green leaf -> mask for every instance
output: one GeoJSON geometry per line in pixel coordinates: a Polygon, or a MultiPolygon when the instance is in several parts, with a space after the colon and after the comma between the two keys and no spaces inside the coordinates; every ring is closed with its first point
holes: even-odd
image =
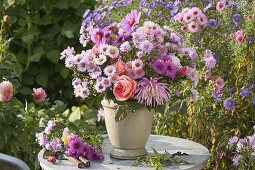
{"type": "Polygon", "coordinates": [[[44,49],[41,47],[36,47],[35,49],[34,47],[33,54],[33,55],[29,57],[29,61],[38,62],[40,61],[40,59],[45,53],[44,49]]]}
{"type": "Polygon", "coordinates": [[[117,122],[122,120],[126,117],[128,113],[127,108],[127,106],[123,105],[119,105],[117,108],[117,109],[114,116],[115,117],[115,121],[117,122]]]}
{"type": "Polygon", "coordinates": [[[44,9],[46,13],[50,13],[52,11],[53,7],[53,2],[52,4],[51,0],[44,0],[43,3],[44,1],[43,5],[43,9],[44,9]]]}
{"type": "Polygon", "coordinates": [[[33,85],[34,81],[34,77],[33,76],[26,75],[23,77],[23,81],[25,84],[32,85],[33,85]]]}
{"type": "Polygon", "coordinates": [[[171,113],[179,110],[181,105],[181,100],[176,101],[175,104],[174,102],[172,106],[170,106],[169,111],[169,113],[171,113]]]}
{"type": "Polygon", "coordinates": [[[55,5],[57,8],[62,9],[67,9],[68,8],[68,4],[66,0],[58,0],[58,1],[55,5]]]}
{"type": "Polygon", "coordinates": [[[46,56],[47,56],[47,57],[52,63],[56,64],[59,60],[60,53],[59,50],[52,50],[48,52],[46,56]]]}
{"type": "Polygon", "coordinates": [[[43,74],[38,74],[40,75],[36,76],[36,83],[44,87],[46,87],[46,86],[48,82],[48,77],[47,76],[43,74]]]}
{"type": "Polygon", "coordinates": [[[21,40],[25,43],[29,45],[32,44],[34,37],[34,35],[33,34],[28,32],[29,33],[25,33],[22,37],[21,40]]]}
{"type": "Polygon", "coordinates": [[[15,2],[15,0],[4,0],[3,3],[3,7],[6,9],[13,5],[15,2]]]}
{"type": "Polygon", "coordinates": [[[60,74],[62,77],[62,78],[66,79],[67,78],[69,74],[69,70],[65,67],[61,65],[60,70],[60,74]]]}
{"type": "Polygon", "coordinates": [[[64,35],[68,38],[74,38],[74,36],[73,32],[69,30],[65,30],[64,33],[64,35]]]}

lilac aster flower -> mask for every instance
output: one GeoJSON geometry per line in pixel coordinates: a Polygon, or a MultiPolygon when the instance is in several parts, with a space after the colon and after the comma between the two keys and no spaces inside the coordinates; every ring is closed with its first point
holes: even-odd
{"type": "Polygon", "coordinates": [[[207,69],[211,69],[215,67],[217,61],[216,60],[214,57],[207,57],[209,58],[205,58],[205,64],[207,68],[207,69]]]}
{"type": "Polygon", "coordinates": [[[62,141],[58,138],[54,138],[50,141],[49,145],[50,143],[52,150],[57,151],[57,150],[61,150],[62,148],[62,141]]]}
{"type": "Polygon", "coordinates": [[[129,52],[131,49],[130,43],[128,41],[124,42],[123,44],[121,44],[120,48],[121,52],[129,52]]]}
{"type": "Polygon", "coordinates": [[[255,107],[255,98],[253,98],[252,103],[255,107]]]}
{"type": "Polygon", "coordinates": [[[81,60],[78,65],[77,68],[78,71],[81,72],[86,72],[87,70],[87,62],[85,60],[81,60]]]}
{"type": "Polygon", "coordinates": [[[139,46],[139,49],[144,52],[147,53],[151,53],[152,49],[153,49],[153,45],[150,41],[146,40],[144,41],[142,41],[139,46]]]}
{"type": "Polygon", "coordinates": [[[130,78],[135,80],[136,79],[137,79],[136,69],[132,68],[131,70],[130,68],[127,72],[127,74],[130,78]]]}
{"type": "Polygon", "coordinates": [[[166,65],[165,74],[167,76],[172,77],[170,78],[175,79],[177,72],[177,67],[170,61],[165,64],[166,65]]]}
{"type": "Polygon", "coordinates": [[[234,157],[233,158],[232,160],[234,165],[237,166],[238,166],[239,162],[241,159],[242,158],[241,155],[238,155],[234,157]]]}
{"type": "Polygon", "coordinates": [[[243,97],[248,97],[249,96],[251,91],[250,90],[249,88],[245,87],[244,86],[241,90],[240,95],[243,97]]]}
{"type": "Polygon", "coordinates": [[[135,25],[138,24],[140,19],[141,13],[136,10],[132,10],[134,11],[131,11],[131,13],[127,14],[125,18],[122,19],[121,23],[121,27],[124,31],[129,32],[131,32],[134,28],[135,25]]]}
{"type": "Polygon", "coordinates": [[[111,86],[111,82],[109,78],[102,78],[101,83],[106,87],[110,87],[111,86]]]}
{"type": "Polygon", "coordinates": [[[192,89],[192,99],[193,101],[197,101],[198,99],[198,91],[194,89],[192,89]]]}
{"type": "Polygon", "coordinates": [[[109,57],[114,58],[118,57],[119,53],[119,49],[117,47],[113,46],[108,46],[108,48],[106,52],[106,53],[109,57]]]}
{"type": "Polygon", "coordinates": [[[164,61],[159,59],[154,63],[153,62],[152,67],[156,73],[160,74],[164,74],[166,71],[166,65],[164,61]]]}
{"type": "Polygon", "coordinates": [[[67,57],[74,56],[75,53],[74,48],[75,47],[69,47],[69,46],[62,52],[61,52],[60,56],[61,55],[60,59],[69,58],[67,57]]]}
{"type": "Polygon", "coordinates": [[[138,69],[137,71],[136,69],[136,78],[139,79],[144,77],[145,73],[146,72],[142,69],[138,69]]]}
{"type": "Polygon", "coordinates": [[[235,88],[230,88],[229,91],[230,95],[234,95],[236,91],[235,88]]]}
{"type": "Polygon", "coordinates": [[[96,91],[99,93],[101,93],[105,91],[106,89],[106,88],[101,82],[97,82],[95,86],[96,91]]]}
{"type": "Polygon", "coordinates": [[[239,138],[237,136],[233,136],[233,137],[229,139],[228,144],[229,145],[233,145],[233,144],[238,142],[239,138]]]}
{"type": "Polygon", "coordinates": [[[54,126],[56,125],[54,120],[49,120],[47,126],[45,128],[44,132],[47,134],[51,134],[51,130],[52,131],[54,126]]]}
{"type": "Polygon", "coordinates": [[[110,82],[114,82],[113,83],[117,81],[119,76],[117,73],[112,74],[110,77],[109,75],[109,79],[112,81],[110,82]]]}
{"type": "Polygon", "coordinates": [[[144,78],[138,82],[137,87],[134,98],[138,100],[138,102],[145,105],[146,106],[152,106],[161,105],[165,103],[165,102],[169,102],[170,96],[169,90],[166,84],[158,82],[159,78],[154,78],[146,79],[148,78],[144,78]]]}
{"type": "Polygon", "coordinates": [[[40,133],[36,133],[36,139],[38,142],[40,146],[45,147],[46,144],[48,144],[48,140],[44,133],[42,132],[40,133]]]}
{"type": "Polygon", "coordinates": [[[225,82],[224,81],[221,77],[217,77],[215,80],[215,84],[216,88],[221,89],[225,86],[225,82]]]}
{"type": "Polygon", "coordinates": [[[105,117],[104,109],[102,108],[100,108],[97,113],[97,121],[99,121],[103,118],[105,117]]]}
{"type": "Polygon", "coordinates": [[[241,23],[242,22],[242,18],[240,14],[234,14],[232,19],[232,23],[235,25],[237,25],[241,23]]]}
{"type": "Polygon", "coordinates": [[[228,97],[230,98],[225,99],[224,103],[224,107],[228,110],[233,110],[235,106],[235,102],[232,98],[228,97]]]}
{"type": "Polygon", "coordinates": [[[142,60],[138,59],[134,59],[136,60],[132,61],[132,68],[138,69],[142,69],[143,68],[143,64],[142,60]]]}
{"type": "Polygon", "coordinates": [[[214,88],[212,91],[212,95],[217,101],[221,98],[223,94],[223,90],[221,89],[214,88]]]}

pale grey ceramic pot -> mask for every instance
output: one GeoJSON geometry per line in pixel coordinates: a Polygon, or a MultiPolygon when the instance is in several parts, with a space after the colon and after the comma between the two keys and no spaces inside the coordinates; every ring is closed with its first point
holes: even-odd
{"type": "Polygon", "coordinates": [[[128,112],[128,115],[124,119],[117,122],[116,123],[114,115],[118,105],[112,101],[106,100],[105,99],[101,102],[104,109],[105,115],[105,120],[107,132],[113,148],[110,154],[111,157],[119,159],[136,159],[143,156],[147,155],[147,150],[146,152],[145,146],[148,140],[152,128],[153,118],[153,111],[149,111],[146,107],[140,109],[134,112],[128,112]]]}

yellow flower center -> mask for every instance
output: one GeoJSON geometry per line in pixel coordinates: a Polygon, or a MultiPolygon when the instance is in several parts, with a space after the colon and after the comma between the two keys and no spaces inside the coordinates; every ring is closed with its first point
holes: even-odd
{"type": "Polygon", "coordinates": [[[134,24],[134,20],[129,20],[130,25],[133,25],[134,24]]]}
{"type": "Polygon", "coordinates": [[[111,49],[110,52],[111,54],[115,54],[115,50],[113,49],[111,49]]]}
{"type": "Polygon", "coordinates": [[[102,34],[97,34],[97,38],[100,39],[102,39],[102,34]]]}

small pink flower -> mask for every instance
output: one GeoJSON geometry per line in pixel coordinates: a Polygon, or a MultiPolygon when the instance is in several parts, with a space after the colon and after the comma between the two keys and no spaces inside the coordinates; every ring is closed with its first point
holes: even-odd
{"type": "Polygon", "coordinates": [[[188,27],[186,26],[182,26],[181,29],[182,31],[186,32],[188,29],[188,27]]]}
{"type": "Polygon", "coordinates": [[[203,75],[204,75],[204,78],[206,82],[209,78],[210,78],[212,74],[210,70],[206,70],[203,75]]]}
{"type": "Polygon", "coordinates": [[[230,39],[234,39],[235,38],[235,34],[233,33],[232,32],[229,36],[230,39]]]}
{"type": "Polygon", "coordinates": [[[219,11],[223,11],[224,10],[226,6],[225,2],[218,1],[217,6],[216,4],[216,9],[219,11]]]}
{"type": "Polygon", "coordinates": [[[193,33],[198,31],[199,27],[199,25],[195,22],[190,22],[188,26],[190,32],[191,31],[193,33]]]}
{"type": "Polygon", "coordinates": [[[236,38],[237,43],[240,44],[244,41],[244,36],[242,35],[238,35],[236,38]]]}
{"type": "Polygon", "coordinates": [[[235,32],[235,36],[242,35],[243,37],[243,30],[237,30],[239,31],[235,32]]]}
{"type": "Polygon", "coordinates": [[[11,100],[13,96],[13,86],[11,82],[7,81],[2,81],[4,82],[0,83],[0,102],[7,102],[11,100]]]}
{"type": "Polygon", "coordinates": [[[33,88],[33,90],[34,94],[33,92],[32,95],[37,103],[41,103],[41,102],[45,101],[45,100],[47,96],[47,95],[44,89],[40,88],[33,88]]]}
{"type": "Polygon", "coordinates": [[[225,85],[224,81],[221,77],[217,77],[215,80],[215,85],[217,89],[222,89],[224,86],[225,85]]]}

